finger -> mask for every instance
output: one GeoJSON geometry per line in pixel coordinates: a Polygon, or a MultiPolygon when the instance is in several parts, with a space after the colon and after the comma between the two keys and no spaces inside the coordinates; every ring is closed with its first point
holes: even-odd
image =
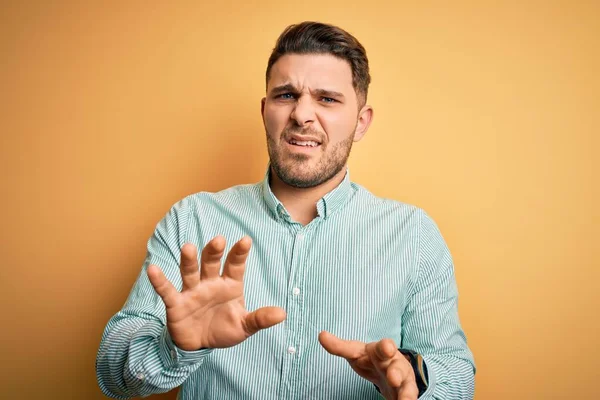
{"type": "Polygon", "coordinates": [[[368,356],[364,356],[357,359],[356,359],[352,365],[357,368],[365,370],[371,370],[375,372],[376,372],[375,366],[371,360],[368,356]]]}
{"type": "Polygon", "coordinates": [[[229,252],[224,266],[223,277],[229,277],[242,282],[245,268],[245,263],[251,247],[252,241],[249,236],[245,236],[234,245],[229,252]]]}
{"type": "Polygon", "coordinates": [[[385,375],[388,385],[393,388],[398,388],[405,383],[405,377],[402,369],[403,365],[402,360],[396,359],[389,364],[385,373],[385,375]]]}
{"type": "Polygon", "coordinates": [[[174,306],[176,299],[179,294],[175,288],[168,280],[158,266],[154,265],[150,265],[147,270],[147,274],[149,279],[157,294],[161,297],[167,308],[174,306]]]}
{"type": "Polygon", "coordinates": [[[201,255],[201,262],[200,275],[201,279],[209,279],[218,278],[221,266],[221,259],[223,255],[226,243],[224,237],[220,236],[217,236],[207,243],[203,249],[201,255]]]}
{"type": "Polygon", "coordinates": [[[260,330],[268,328],[284,321],[286,317],[286,312],[282,308],[276,307],[263,307],[251,313],[248,313],[245,318],[245,328],[248,335],[252,335],[260,330]]]}
{"type": "Polygon", "coordinates": [[[378,375],[377,371],[373,368],[372,363],[369,368],[360,368],[356,366],[356,363],[349,362],[350,365],[353,370],[360,376],[364,378],[377,385],[380,379],[380,375],[378,375]]]}
{"type": "Polygon", "coordinates": [[[195,246],[190,243],[185,243],[181,250],[180,272],[182,277],[183,289],[184,290],[194,287],[199,283],[200,279],[198,263],[197,258],[197,250],[195,246]]]}
{"type": "Polygon", "coordinates": [[[319,341],[326,351],[333,355],[339,356],[351,360],[355,360],[362,356],[366,353],[366,344],[362,342],[350,340],[343,340],[326,331],[322,331],[319,335],[319,341]]]}
{"type": "Polygon", "coordinates": [[[380,361],[387,361],[392,359],[396,355],[398,351],[396,346],[393,340],[385,338],[381,340],[375,344],[373,348],[376,359],[380,361]]]}
{"type": "Polygon", "coordinates": [[[419,391],[417,386],[415,382],[412,381],[408,381],[404,383],[400,389],[399,394],[399,400],[417,400],[419,395],[419,391]]]}

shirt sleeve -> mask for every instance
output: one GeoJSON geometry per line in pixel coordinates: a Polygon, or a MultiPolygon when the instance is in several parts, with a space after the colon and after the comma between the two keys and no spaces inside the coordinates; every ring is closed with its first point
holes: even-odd
{"type": "Polygon", "coordinates": [[[182,286],[179,268],[181,246],[186,242],[190,213],[189,197],[174,205],[157,226],[147,245],[147,255],[141,271],[123,308],[109,320],[102,337],[96,361],[96,372],[99,385],[103,393],[110,397],[121,399],[166,392],[181,385],[202,363],[204,359],[212,350],[185,351],[178,348],[173,342],[166,327],[166,314],[164,304],[153,288],[147,276],[147,267],[152,264],[158,265],[169,280],[180,291],[182,286]]]}
{"type": "Polygon", "coordinates": [[[428,387],[419,399],[472,399],[474,395],[474,382],[475,366],[473,356],[467,345],[466,338],[459,321],[457,304],[458,296],[453,263],[450,253],[436,225],[428,215],[421,211],[419,227],[419,245],[418,276],[412,287],[411,293],[402,320],[402,348],[414,350],[423,356],[428,372],[428,387]]]}

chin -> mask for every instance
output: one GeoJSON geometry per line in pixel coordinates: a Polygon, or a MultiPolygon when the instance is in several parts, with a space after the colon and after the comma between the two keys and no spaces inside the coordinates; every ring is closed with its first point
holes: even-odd
{"type": "Polygon", "coordinates": [[[332,179],[336,174],[327,174],[326,171],[317,171],[311,168],[302,172],[288,169],[281,171],[277,171],[279,178],[285,183],[290,186],[298,188],[310,188],[318,186],[332,179]]]}

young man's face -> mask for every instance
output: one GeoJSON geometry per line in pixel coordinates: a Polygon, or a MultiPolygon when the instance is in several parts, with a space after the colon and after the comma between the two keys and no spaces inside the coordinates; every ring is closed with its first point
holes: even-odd
{"type": "Polygon", "coordinates": [[[266,131],[268,150],[272,168],[279,178],[288,185],[301,188],[314,187],[331,179],[344,169],[353,143],[361,139],[368,127],[371,119],[372,111],[368,105],[359,110],[358,99],[352,83],[352,73],[350,65],[346,61],[327,54],[289,54],[281,57],[272,67],[267,87],[267,95],[262,101],[262,114],[266,131]]]}

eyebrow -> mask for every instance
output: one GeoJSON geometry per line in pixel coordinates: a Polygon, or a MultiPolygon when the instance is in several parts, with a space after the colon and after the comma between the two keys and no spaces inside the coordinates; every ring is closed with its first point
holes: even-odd
{"type": "Polygon", "coordinates": [[[344,96],[342,93],[330,90],[322,89],[317,89],[313,92],[317,95],[322,97],[341,98],[342,98],[343,100],[344,96]]]}
{"type": "MultiPolygon", "coordinates": [[[[340,98],[342,99],[346,97],[343,94],[339,92],[325,89],[315,89],[312,94],[324,97],[340,98]]],[[[274,87],[271,91],[271,94],[278,94],[286,92],[297,93],[301,92],[293,85],[289,83],[274,87]]]]}
{"type": "Polygon", "coordinates": [[[281,93],[286,92],[298,93],[299,92],[292,84],[288,83],[289,84],[285,84],[278,86],[274,87],[271,91],[272,94],[277,94],[281,93]]]}

